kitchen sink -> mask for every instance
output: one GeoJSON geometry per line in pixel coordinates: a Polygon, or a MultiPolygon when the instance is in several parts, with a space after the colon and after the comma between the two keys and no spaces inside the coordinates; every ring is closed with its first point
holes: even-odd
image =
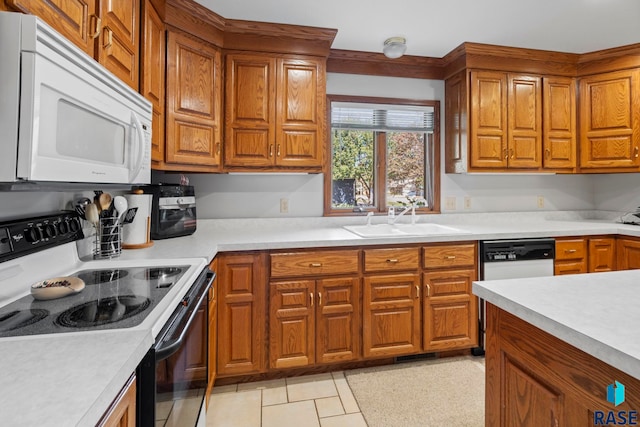
{"type": "Polygon", "coordinates": [[[381,237],[423,236],[466,234],[470,232],[465,230],[437,224],[426,223],[420,224],[385,224],[365,225],[343,226],[344,229],[362,237],[374,238],[381,237]]]}

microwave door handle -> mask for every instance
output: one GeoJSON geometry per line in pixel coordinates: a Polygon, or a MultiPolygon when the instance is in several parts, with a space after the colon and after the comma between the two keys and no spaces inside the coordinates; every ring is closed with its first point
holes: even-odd
{"type": "Polygon", "coordinates": [[[130,175],[129,181],[132,182],[136,177],[140,171],[143,165],[144,155],[145,157],[144,148],[145,144],[144,135],[142,124],[136,114],[132,112],[132,116],[135,128],[138,134],[138,142],[136,145],[137,162],[130,175]]]}

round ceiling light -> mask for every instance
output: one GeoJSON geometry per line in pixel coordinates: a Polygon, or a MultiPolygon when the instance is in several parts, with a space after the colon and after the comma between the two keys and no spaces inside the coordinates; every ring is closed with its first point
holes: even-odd
{"type": "Polygon", "coordinates": [[[401,57],[406,51],[406,39],[403,37],[392,37],[385,40],[383,48],[383,52],[386,57],[393,59],[401,57]]]}

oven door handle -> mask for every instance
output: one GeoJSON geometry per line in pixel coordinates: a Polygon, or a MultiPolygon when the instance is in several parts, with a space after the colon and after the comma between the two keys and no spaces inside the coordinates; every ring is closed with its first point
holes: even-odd
{"type": "MultiPolygon", "coordinates": [[[[211,287],[212,283],[216,276],[214,272],[208,271],[204,276],[204,278],[207,282],[202,291],[201,295],[200,295],[196,304],[191,307],[195,307],[187,321],[178,338],[174,340],[166,340],[164,335],[156,345],[155,354],[156,352],[156,362],[167,358],[176,353],[181,347],[189,330],[191,325],[197,316],[198,308],[207,297],[209,288],[211,287]]],[[[181,320],[181,319],[176,318],[171,324],[181,320]]]]}

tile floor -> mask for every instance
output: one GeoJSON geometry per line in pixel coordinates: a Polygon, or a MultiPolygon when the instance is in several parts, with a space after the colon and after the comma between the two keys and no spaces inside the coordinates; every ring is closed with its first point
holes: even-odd
{"type": "Polygon", "coordinates": [[[214,387],[207,413],[207,427],[368,427],[364,419],[342,371],[337,372],[225,386],[214,387]]]}

